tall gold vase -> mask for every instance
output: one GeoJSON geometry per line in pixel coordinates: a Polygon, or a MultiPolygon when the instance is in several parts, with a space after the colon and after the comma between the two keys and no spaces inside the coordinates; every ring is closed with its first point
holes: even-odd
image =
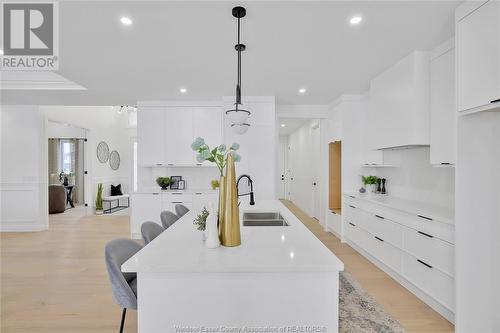
{"type": "Polygon", "coordinates": [[[234,159],[231,153],[227,155],[226,172],[224,201],[223,220],[219,227],[222,245],[228,247],[232,247],[241,245],[240,225],[239,216],[238,197],[237,193],[236,178],[234,159]]]}
{"type": "Polygon", "coordinates": [[[218,215],[219,235],[219,239],[222,239],[222,231],[224,228],[224,221],[225,203],[226,183],[226,179],[225,175],[220,177],[219,186],[219,200],[218,215]]]}

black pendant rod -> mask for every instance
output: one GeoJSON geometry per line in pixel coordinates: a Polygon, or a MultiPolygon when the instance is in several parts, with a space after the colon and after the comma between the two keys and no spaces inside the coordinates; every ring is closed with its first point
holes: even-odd
{"type": "Polygon", "coordinates": [[[233,16],[237,18],[237,44],[234,46],[238,54],[237,62],[237,75],[236,98],[236,106],[235,108],[237,112],[240,104],[241,106],[241,52],[245,50],[245,45],[241,44],[240,37],[240,19],[246,15],[246,10],[242,7],[234,7],[232,12],[233,16]]]}

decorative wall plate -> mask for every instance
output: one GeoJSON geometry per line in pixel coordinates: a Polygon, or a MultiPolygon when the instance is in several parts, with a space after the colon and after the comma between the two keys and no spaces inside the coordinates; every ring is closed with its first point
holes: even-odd
{"type": "Polygon", "coordinates": [[[116,170],[119,168],[120,164],[120,157],[119,153],[115,150],[111,152],[109,156],[109,163],[112,170],[116,170]]]}
{"type": "Polygon", "coordinates": [[[102,141],[98,143],[97,150],[97,157],[100,163],[106,163],[108,160],[110,156],[109,148],[106,142],[102,141]]]}

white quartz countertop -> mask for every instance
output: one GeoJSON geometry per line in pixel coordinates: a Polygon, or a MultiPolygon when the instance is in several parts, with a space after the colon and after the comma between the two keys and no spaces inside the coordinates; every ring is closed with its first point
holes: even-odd
{"type": "Polygon", "coordinates": [[[279,211],[290,226],[283,226],[263,227],[253,226],[247,227],[241,226],[241,234],[242,244],[237,247],[221,247],[214,249],[207,249],[202,239],[201,231],[197,231],[193,223],[195,212],[188,213],[122,265],[122,272],[175,273],[265,272],[323,272],[342,271],[344,267],[343,263],[278,200],[259,201],[253,206],[242,203],[240,207],[240,217],[244,212],[253,211],[279,211]]]}
{"type": "Polygon", "coordinates": [[[149,188],[146,188],[132,193],[135,194],[146,194],[159,193],[170,194],[174,193],[193,194],[199,193],[206,194],[218,194],[218,190],[206,189],[208,188],[196,189],[176,190],[163,190],[159,187],[153,187],[149,188]]]}
{"type": "Polygon", "coordinates": [[[449,224],[454,224],[454,214],[453,209],[430,204],[417,201],[394,197],[393,196],[371,195],[356,193],[345,193],[345,195],[368,201],[374,203],[415,215],[420,215],[449,224]]]}

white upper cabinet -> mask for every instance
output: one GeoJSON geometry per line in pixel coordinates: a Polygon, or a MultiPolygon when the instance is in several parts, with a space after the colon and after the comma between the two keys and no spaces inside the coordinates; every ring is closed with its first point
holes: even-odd
{"type": "Polygon", "coordinates": [[[139,165],[148,166],[161,165],[165,164],[165,144],[164,111],[159,108],[140,107],[137,114],[137,137],[138,147],[137,152],[139,165]]]}
{"type": "Polygon", "coordinates": [[[469,113],[487,110],[493,108],[500,108],[500,2],[491,0],[485,3],[477,2],[467,2],[457,9],[456,16],[456,45],[457,77],[457,97],[458,111],[464,111],[469,113]]]}
{"type": "Polygon", "coordinates": [[[370,110],[366,129],[371,149],[380,149],[411,145],[429,145],[429,53],[420,51],[414,51],[371,81],[370,92],[370,110]]]}
{"type": "Polygon", "coordinates": [[[222,106],[176,106],[156,104],[152,102],[145,106],[139,105],[137,130],[138,134],[138,164],[144,166],[168,165],[179,166],[192,166],[199,164],[196,160],[196,154],[190,147],[196,137],[203,137],[211,149],[222,143],[222,106]]]}
{"type": "Polygon", "coordinates": [[[432,165],[454,164],[456,152],[456,124],[455,99],[455,72],[454,51],[453,41],[450,40],[435,49],[432,53],[430,65],[431,76],[430,83],[431,109],[430,116],[430,161],[432,165]]]}

